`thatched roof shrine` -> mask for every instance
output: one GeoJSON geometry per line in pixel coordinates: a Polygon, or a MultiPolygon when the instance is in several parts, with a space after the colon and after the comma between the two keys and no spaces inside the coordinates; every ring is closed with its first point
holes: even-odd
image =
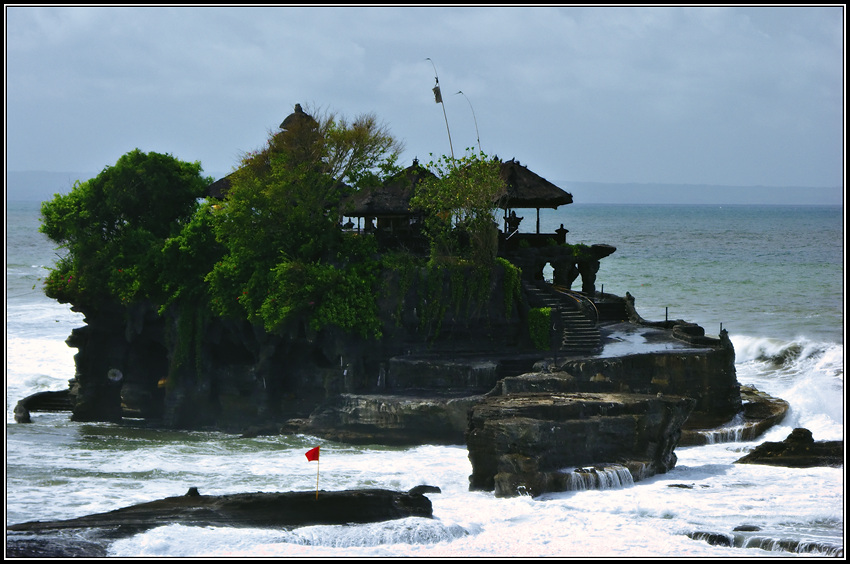
{"type": "Polygon", "coordinates": [[[207,196],[213,198],[221,200],[225,197],[231,186],[230,173],[212,183],[207,188],[207,196]]]}
{"type": "Polygon", "coordinates": [[[435,176],[434,174],[414,160],[413,164],[389,179],[380,186],[365,188],[345,199],[342,203],[341,210],[344,215],[352,217],[376,217],[409,216],[413,213],[409,208],[409,203],[414,194],[415,188],[424,179],[435,176]]]}
{"type": "Polygon", "coordinates": [[[500,174],[507,184],[506,189],[499,201],[499,207],[503,209],[524,208],[556,208],[573,202],[572,195],[528,169],[516,160],[512,159],[501,164],[500,174]]]}

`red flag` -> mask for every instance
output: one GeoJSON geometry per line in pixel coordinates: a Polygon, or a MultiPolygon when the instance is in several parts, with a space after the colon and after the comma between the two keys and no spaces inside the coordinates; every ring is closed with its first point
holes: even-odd
{"type": "Polygon", "coordinates": [[[320,447],[317,446],[309,450],[305,453],[306,458],[310,461],[318,461],[319,457],[319,451],[320,447]]]}

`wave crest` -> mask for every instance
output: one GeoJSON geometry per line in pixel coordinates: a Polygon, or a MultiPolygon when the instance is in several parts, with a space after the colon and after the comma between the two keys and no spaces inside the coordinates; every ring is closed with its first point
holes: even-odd
{"type": "Polygon", "coordinates": [[[734,336],[732,339],[738,363],[757,361],[771,364],[773,368],[787,368],[805,362],[815,362],[821,367],[832,365],[841,366],[843,362],[843,345],[834,343],[816,342],[801,336],[793,341],[786,341],[762,337],[734,336]]]}

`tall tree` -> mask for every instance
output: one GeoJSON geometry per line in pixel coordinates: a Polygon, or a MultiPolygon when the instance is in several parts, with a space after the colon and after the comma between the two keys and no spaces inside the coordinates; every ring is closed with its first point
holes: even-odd
{"type": "Polygon", "coordinates": [[[372,275],[354,264],[351,241],[346,241],[339,224],[339,202],[345,194],[398,169],[396,160],[401,146],[371,114],[350,121],[330,113],[315,119],[304,113],[299,119],[284,122],[285,128],[270,135],[266,148],[245,155],[238,170],[231,175],[230,189],[214,216],[214,234],[227,251],[206,278],[212,292],[214,309],[221,315],[244,316],[273,330],[302,313],[327,322],[350,325],[341,318],[353,319],[352,308],[360,311],[368,305],[361,294],[370,292],[354,278],[370,279],[372,275]],[[337,291],[341,287],[361,287],[360,291],[347,296],[337,291]]]}
{"type": "Polygon", "coordinates": [[[42,222],[40,230],[67,251],[47,278],[45,292],[49,297],[83,306],[94,306],[107,296],[125,303],[145,299],[160,303],[164,298],[158,275],[165,267],[161,250],[166,238],[176,234],[191,216],[211,179],[202,177],[200,163],[183,162],[168,154],[148,153],[136,149],[120,157],[115,165],[104,168],[97,176],[84,182],[78,182],[67,195],[57,194],[54,199],[43,203],[41,208],[42,222]]]}

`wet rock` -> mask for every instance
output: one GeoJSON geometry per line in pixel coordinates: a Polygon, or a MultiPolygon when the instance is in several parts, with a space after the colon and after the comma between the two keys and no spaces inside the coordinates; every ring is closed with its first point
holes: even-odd
{"type": "Polygon", "coordinates": [[[427,485],[419,485],[410,489],[408,492],[411,495],[423,495],[427,493],[441,493],[441,489],[439,487],[427,485]]]}
{"type": "Polygon", "coordinates": [[[843,441],[815,441],[810,430],[803,428],[795,428],[783,442],[764,442],[736,462],[744,464],[761,464],[799,468],[804,468],[822,466],[838,467],[843,466],[843,441]]]}
{"type": "Polygon", "coordinates": [[[17,403],[14,409],[14,418],[17,423],[31,423],[31,418],[30,411],[20,402],[17,403]]]}
{"type": "Polygon", "coordinates": [[[689,538],[700,541],[704,541],[711,545],[716,546],[756,549],[772,552],[783,551],[798,554],[815,554],[843,558],[844,554],[843,546],[838,546],[827,542],[823,542],[776,537],[749,533],[758,533],[762,530],[758,526],[744,525],[735,528],[732,534],[707,531],[695,531],[686,533],[689,538]]]}
{"type": "Polygon", "coordinates": [[[726,534],[701,531],[696,531],[687,534],[687,536],[695,540],[701,540],[706,542],[711,545],[716,546],[730,547],[734,546],[734,540],[732,536],[726,534]]]}
{"type": "Polygon", "coordinates": [[[686,425],[680,442],[680,446],[690,446],[721,442],[744,441],[754,440],[775,425],[779,424],[785,417],[790,407],[787,401],[769,395],[750,386],[740,386],[741,410],[726,424],[710,428],[699,428],[686,425]]]}
{"type": "Polygon", "coordinates": [[[693,399],[671,396],[660,397],[634,394],[548,393],[489,396],[471,410],[466,440],[473,472],[470,478],[470,489],[493,490],[498,497],[516,496],[522,490],[534,496],[549,491],[567,491],[573,479],[560,469],[568,467],[593,466],[617,464],[628,469],[634,482],[667,471],[675,465],[676,457],[673,450],[677,444],[682,425],[695,403],[693,399]]]}
{"type": "Polygon", "coordinates": [[[48,412],[65,411],[71,411],[71,403],[68,390],[62,390],[60,391],[47,391],[35,393],[19,401],[14,408],[14,413],[15,421],[19,423],[31,423],[31,412],[36,411],[48,412]]]}
{"type": "Polygon", "coordinates": [[[77,518],[55,521],[36,521],[8,526],[7,532],[55,532],[73,529],[101,529],[112,538],[136,534],[154,527],[174,523],[190,526],[218,526],[292,528],[297,526],[377,522],[408,517],[432,517],[431,501],[422,493],[432,492],[433,486],[425,486],[406,492],[376,489],[333,491],[278,492],[274,493],[259,492],[216,496],[199,494],[196,488],[191,488],[187,494],[77,518]]]}
{"type": "Polygon", "coordinates": [[[483,396],[440,397],[431,395],[424,397],[413,395],[358,395],[342,394],[330,400],[315,412],[301,431],[328,439],[356,444],[368,444],[372,443],[401,445],[422,444],[462,444],[467,426],[467,414],[472,405],[476,404],[483,396]]]}

